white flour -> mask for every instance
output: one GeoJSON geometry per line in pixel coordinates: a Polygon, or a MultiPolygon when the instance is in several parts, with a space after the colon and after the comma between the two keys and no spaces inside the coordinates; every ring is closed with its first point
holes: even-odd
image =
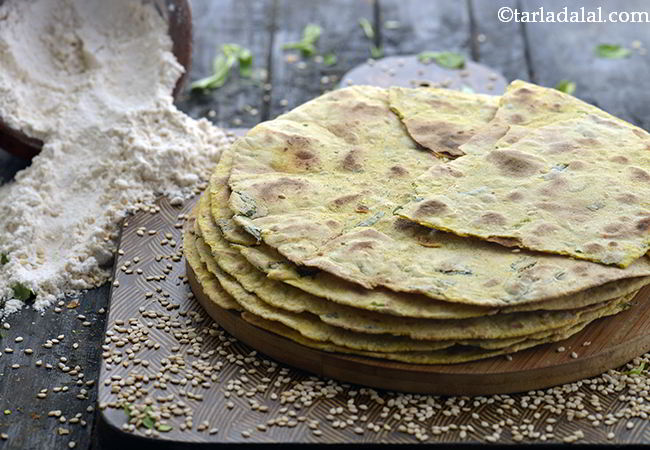
{"type": "Polygon", "coordinates": [[[108,279],[120,219],[128,212],[144,205],[151,205],[158,195],[186,197],[209,173],[227,142],[224,133],[204,120],[196,121],[179,112],[172,104],[171,92],[182,70],[172,54],[166,23],[152,5],[133,0],[5,0],[0,7],[0,117],[10,126],[45,141],[45,146],[29,167],[16,175],[15,181],[0,187],[0,255],[7,255],[9,262],[0,266],[0,317],[21,307],[22,303],[12,298],[18,282],[36,293],[35,307],[42,310],[65,293],[99,286],[108,279]]]}

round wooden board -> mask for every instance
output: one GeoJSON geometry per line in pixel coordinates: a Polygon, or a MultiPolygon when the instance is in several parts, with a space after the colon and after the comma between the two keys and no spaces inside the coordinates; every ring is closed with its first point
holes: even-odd
{"type": "Polygon", "coordinates": [[[187,270],[191,288],[199,302],[216,322],[236,338],[268,356],[286,364],[323,376],[343,381],[381,389],[443,395],[481,395],[518,392],[541,389],[594,376],[621,365],[650,350],[650,286],[646,286],[635,298],[631,308],[619,314],[595,321],[579,333],[564,341],[540,346],[513,354],[511,361],[502,356],[469,363],[446,365],[417,365],[318,351],[254,326],[243,320],[239,314],[220,308],[205,295],[189,264],[187,270]],[[566,348],[565,352],[556,352],[559,346],[566,348]],[[571,358],[571,352],[577,352],[578,358],[571,358]]]}
{"type": "Polygon", "coordinates": [[[493,69],[472,61],[466,61],[464,69],[450,69],[442,67],[433,62],[426,64],[421,63],[415,55],[405,55],[401,56],[391,56],[360,65],[346,73],[341,80],[341,87],[353,85],[372,85],[382,87],[398,86],[411,88],[423,86],[442,87],[457,90],[470,90],[478,93],[499,95],[504,92],[508,82],[501,74],[493,69]]]}

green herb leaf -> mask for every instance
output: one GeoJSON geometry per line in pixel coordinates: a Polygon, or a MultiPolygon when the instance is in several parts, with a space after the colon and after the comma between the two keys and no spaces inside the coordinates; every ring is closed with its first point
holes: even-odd
{"type": "Polygon", "coordinates": [[[641,375],[644,370],[645,370],[646,364],[644,363],[643,362],[640,366],[629,371],[623,372],[624,374],[631,375],[641,375]]]}
{"type": "Polygon", "coordinates": [[[252,75],[252,67],[253,57],[251,52],[247,49],[242,48],[238,55],[239,69],[240,76],[246,78],[250,78],[252,75]]]}
{"type": "Polygon", "coordinates": [[[142,421],[142,424],[148,429],[153,429],[155,425],[155,421],[154,420],[151,416],[147,415],[142,421]]]}
{"type": "Polygon", "coordinates": [[[439,65],[446,68],[455,69],[462,69],[465,65],[465,57],[460,54],[452,52],[435,52],[425,51],[418,54],[418,60],[424,64],[428,64],[433,61],[435,61],[439,65]]]}
{"type": "Polygon", "coordinates": [[[374,59],[378,59],[382,57],[383,57],[383,49],[382,47],[378,47],[373,44],[370,46],[370,50],[371,56],[374,59]]]}
{"type": "Polygon", "coordinates": [[[363,31],[365,35],[369,40],[373,40],[375,36],[375,33],[372,25],[369,20],[365,18],[361,18],[360,20],[359,18],[359,24],[363,31]]]}
{"type": "Polygon", "coordinates": [[[128,419],[130,418],[131,412],[131,407],[130,403],[125,403],[123,406],[123,410],[128,419]]]}
{"type": "Polygon", "coordinates": [[[1,253],[0,256],[0,265],[4,265],[8,263],[9,263],[9,258],[7,254],[3,253],[1,253]]]}
{"type": "Polygon", "coordinates": [[[226,83],[229,73],[234,66],[238,62],[241,76],[247,78],[252,75],[252,64],[253,60],[252,53],[247,49],[235,44],[224,44],[221,48],[221,52],[215,58],[213,62],[213,75],[204,78],[196,81],[191,85],[191,90],[200,90],[217,89],[221,87],[226,83]]]}
{"type": "Polygon", "coordinates": [[[336,64],[337,62],[337,58],[336,54],[332,53],[329,53],[323,56],[323,64],[326,66],[332,66],[336,64]]]}
{"type": "Polygon", "coordinates": [[[631,52],[630,50],[619,45],[615,44],[601,44],[596,47],[596,53],[598,57],[609,59],[619,59],[627,57],[631,52]]]}
{"type": "Polygon", "coordinates": [[[13,297],[24,302],[31,300],[36,296],[33,291],[21,283],[15,283],[12,287],[13,293],[13,297]]]}
{"type": "Polygon", "coordinates": [[[576,87],[576,83],[568,80],[561,80],[555,85],[555,89],[557,90],[572,95],[575,91],[576,87]]]}
{"type": "Polygon", "coordinates": [[[315,44],[321,35],[322,31],[320,26],[313,24],[308,24],[303,30],[302,39],[298,42],[288,43],[282,46],[283,50],[292,50],[290,49],[300,50],[303,56],[309,57],[316,53],[316,49],[315,44]]]}
{"type": "Polygon", "coordinates": [[[161,432],[168,432],[172,430],[172,426],[171,426],[167,424],[160,424],[157,426],[157,430],[161,432]]]}

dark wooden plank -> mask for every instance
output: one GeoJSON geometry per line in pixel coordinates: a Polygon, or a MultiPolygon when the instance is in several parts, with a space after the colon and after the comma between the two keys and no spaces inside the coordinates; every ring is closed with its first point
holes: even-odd
{"type": "Polygon", "coordinates": [[[189,79],[189,83],[213,73],[212,64],[222,44],[234,43],[250,49],[254,58],[253,64],[256,76],[250,79],[241,78],[237,70],[232,71],[228,82],[221,88],[203,93],[189,92],[189,84],[178,102],[179,108],[196,118],[205,117],[222,127],[252,126],[262,120],[264,84],[259,78],[261,70],[267,70],[267,61],[271,40],[273,13],[273,0],[192,0],[194,28],[193,62],[189,79]]]}
{"type": "MultiPolygon", "coordinates": [[[[0,448],[10,449],[68,448],[69,442],[74,441],[77,448],[89,448],[95,412],[86,408],[95,404],[96,384],[85,385],[85,381],[98,379],[101,347],[106,314],[98,313],[99,309],[107,307],[108,285],[82,294],[78,300],[79,306],[75,308],[62,307],[62,312],[56,313],[52,307],[42,314],[28,307],[8,317],[5,321],[12,327],[8,330],[1,327],[0,356],[0,432],[9,434],[7,442],[0,441],[0,448]],[[48,411],[60,410],[67,421],[79,413],[86,424],[65,422],[59,422],[60,418],[48,416],[48,411]],[[80,365],[83,378],[63,371],[58,366],[61,357],[67,358],[65,364],[71,368],[80,365]],[[48,349],[43,347],[47,340],[55,338],[60,335],[66,336],[60,342],[48,349]],[[46,399],[37,399],[36,394],[46,387],[48,391],[46,399]],[[82,389],[87,390],[87,399],[77,399],[82,389]],[[67,392],[53,392],[54,387],[67,387],[67,392]],[[67,429],[71,433],[66,435],[59,434],[59,428],[67,429]],[[33,355],[24,354],[24,349],[33,348],[33,355]],[[84,320],[90,321],[91,326],[82,326],[84,320]],[[15,337],[23,337],[23,342],[15,342],[15,337]],[[36,360],[42,360],[42,367],[36,366],[36,360]],[[21,368],[13,369],[12,364],[19,364],[21,368]],[[80,320],[77,315],[84,315],[86,319],[80,320]],[[76,384],[78,379],[82,379],[83,385],[76,384]],[[45,364],[51,364],[53,369],[46,368],[45,364]],[[13,352],[7,352],[5,348],[12,348],[13,352]],[[8,415],[4,413],[5,409],[12,412],[8,415]],[[72,345],[77,342],[77,349],[72,345]]],[[[73,299],[67,298],[64,303],[69,304],[73,299]]]]}
{"type": "Polygon", "coordinates": [[[386,55],[407,54],[419,53],[423,51],[458,51],[470,57],[470,21],[469,12],[465,1],[453,1],[437,0],[425,1],[403,0],[378,0],[381,44],[386,55]],[[387,27],[387,22],[396,22],[393,27],[387,27]]]}
{"type": "MultiPolygon", "coordinates": [[[[530,47],[532,69],[537,83],[546,86],[553,86],[562,79],[573,80],[577,85],[575,95],[611,113],[646,129],[650,129],[650,58],[634,49],[630,57],[617,60],[600,59],[595,54],[595,47],[601,43],[619,44],[631,49],[634,41],[639,41],[644,49],[650,49],[650,35],[647,23],[611,23],[527,23],[525,29],[530,47]]],[[[648,2],[643,0],[632,0],[624,2],[609,2],[600,0],[587,3],[586,10],[594,10],[601,5],[604,19],[610,11],[648,11],[648,2]]],[[[561,11],[568,3],[561,0],[542,1],[536,0],[523,0],[523,10],[534,11],[542,6],[548,11],[561,11]]]]}
{"type": "Polygon", "coordinates": [[[399,86],[410,88],[421,86],[439,86],[444,85],[446,88],[460,90],[469,88],[478,93],[497,95],[503,93],[508,83],[502,75],[488,67],[472,61],[467,61],[463,70],[445,68],[433,63],[424,65],[416,56],[389,56],[382,59],[380,64],[365,63],[346,73],[341,80],[341,85],[364,84],[384,87],[399,86]],[[382,70],[381,67],[390,67],[390,70],[382,70]]]}
{"type": "Polygon", "coordinates": [[[24,159],[19,158],[12,155],[0,148],[0,185],[8,181],[13,178],[16,172],[23,169],[29,165],[29,161],[24,159]]]}
{"type": "Polygon", "coordinates": [[[497,2],[481,0],[469,0],[470,13],[472,26],[472,45],[476,60],[499,71],[509,80],[520,79],[529,81],[529,69],[526,54],[526,45],[523,32],[523,25],[515,22],[500,22],[497,15],[500,8],[505,7],[516,8],[518,3],[516,0],[510,0],[497,2]]]}
{"type": "Polygon", "coordinates": [[[343,73],[366,60],[370,55],[369,42],[359,25],[359,18],[365,18],[372,21],[374,14],[373,2],[368,0],[351,1],[347,0],[331,0],[327,1],[309,0],[278,0],[276,8],[276,31],[273,44],[271,81],[273,87],[272,91],[271,118],[308,100],[322,94],[325,90],[333,88],[343,73]],[[301,40],[303,28],[310,23],[321,26],[323,31],[317,45],[321,54],[333,52],[337,55],[337,63],[329,67],[317,62],[316,58],[301,58],[298,51],[283,51],[284,44],[301,40]],[[298,58],[293,62],[289,62],[293,58],[298,58]]]}

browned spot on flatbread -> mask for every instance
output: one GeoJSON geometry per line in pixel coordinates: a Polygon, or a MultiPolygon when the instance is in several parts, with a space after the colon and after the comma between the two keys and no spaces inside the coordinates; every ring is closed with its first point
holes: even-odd
{"type": "Polygon", "coordinates": [[[620,195],[616,197],[616,200],[622,203],[627,204],[638,204],[639,200],[637,196],[633,194],[627,193],[623,194],[620,194],[620,195]]]}
{"type": "Polygon", "coordinates": [[[540,194],[547,196],[554,196],[559,193],[565,190],[568,183],[563,177],[557,176],[547,183],[539,190],[540,194]]]}
{"type": "Polygon", "coordinates": [[[576,142],[582,146],[589,147],[597,147],[601,145],[601,142],[597,139],[593,137],[582,137],[584,138],[580,138],[576,139],[576,142]]]}
{"type": "Polygon", "coordinates": [[[645,139],[646,139],[650,138],[650,134],[644,131],[637,128],[635,128],[634,130],[633,128],[633,133],[640,138],[645,139]]]}
{"type": "Polygon", "coordinates": [[[597,243],[589,243],[585,244],[584,249],[589,253],[598,253],[603,251],[604,250],[603,246],[597,243]]]}
{"type": "Polygon", "coordinates": [[[516,177],[524,177],[532,175],[540,171],[543,166],[539,161],[527,154],[514,150],[494,150],[487,155],[486,160],[497,166],[497,167],[504,176],[516,177]]]}
{"type": "Polygon", "coordinates": [[[581,170],[585,168],[586,166],[586,164],[582,161],[578,160],[574,160],[569,163],[568,168],[572,170],[581,170]]]}
{"type": "Polygon", "coordinates": [[[360,241],[354,243],[348,247],[347,247],[350,251],[354,251],[372,249],[374,248],[374,242],[370,241],[360,241]]]}
{"type": "Polygon", "coordinates": [[[524,87],[517,89],[514,93],[515,95],[524,97],[533,95],[533,91],[528,88],[524,87]]]}
{"type": "Polygon", "coordinates": [[[431,171],[427,172],[427,176],[430,176],[434,178],[438,176],[444,177],[445,176],[451,176],[455,178],[460,178],[464,176],[464,173],[454,168],[447,164],[442,164],[434,167],[431,171]]]}
{"type": "Polygon", "coordinates": [[[623,126],[619,123],[615,121],[592,114],[589,114],[588,117],[594,122],[600,125],[606,126],[611,128],[618,129],[623,128],[623,126]]]}
{"type": "Polygon", "coordinates": [[[395,177],[399,177],[404,176],[408,174],[408,171],[404,168],[402,166],[396,165],[397,166],[392,166],[390,169],[390,176],[395,177]]]}
{"type": "Polygon", "coordinates": [[[291,135],[286,137],[286,141],[289,146],[294,149],[303,149],[310,146],[312,141],[311,139],[304,136],[295,135],[291,135]]]}
{"type": "Polygon", "coordinates": [[[330,219],[325,222],[327,226],[331,229],[338,229],[340,225],[339,222],[336,221],[332,219],[330,219]]]}
{"type": "Polygon", "coordinates": [[[631,177],[633,181],[637,182],[641,182],[650,183],[650,174],[644,170],[640,168],[636,167],[629,167],[628,166],[627,171],[631,173],[631,177]]]}
{"type": "Polygon", "coordinates": [[[347,171],[355,172],[359,172],[363,170],[363,167],[361,161],[361,151],[358,149],[354,149],[349,152],[345,155],[342,165],[343,169],[347,171]]]}
{"type": "Polygon", "coordinates": [[[637,230],[642,234],[646,233],[650,231],[650,217],[647,217],[637,222],[636,227],[637,230]]]}
{"type": "Polygon", "coordinates": [[[550,202],[540,202],[535,204],[535,206],[540,209],[548,211],[561,211],[566,208],[561,205],[556,203],[550,202]]]}
{"type": "Polygon", "coordinates": [[[510,117],[511,122],[515,124],[519,124],[523,123],[525,119],[524,118],[522,115],[518,114],[512,114],[510,117]]]}
{"type": "Polygon", "coordinates": [[[493,278],[482,284],[484,285],[481,286],[488,288],[496,286],[500,284],[500,281],[496,279],[493,278]]]}
{"type": "Polygon", "coordinates": [[[350,127],[346,125],[342,124],[333,124],[326,127],[330,132],[336,136],[342,139],[346,142],[352,144],[358,144],[358,137],[350,127]]]}
{"type": "Polygon", "coordinates": [[[551,223],[545,222],[540,224],[535,228],[534,233],[540,235],[547,235],[559,230],[561,228],[551,223]]]}
{"type": "Polygon", "coordinates": [[[507,195],[507,199],[511,201],[516,202],[522,200],[524,197],[522,193],[518,191],[513,191],[507,195]]]}
{"type": "Polygon", "coordinates": [[[610,159],[611,162],[613,162],[621,164],[628,164],[629,162],[628,158],[622,155],[618,155],[611,158],[610,159]]]}
{"type": "Polygon", "coordinates": [[[568,142],[555,142],[548,145],[548,153],[550,154],[561,153],[565,153],[573,151],[575,147],[572,143],[568,142]]]}
{"type": "Polygon", "coordinates": [[[430,216],[439,215],[447,212],[448,208],[446,204],[440,201],[436,200],[429,200],[421,203],[418,208],[415,214],[417,216],[430,216]]]}
{"type": "Polygon", "coordinates": [[[296,153],[296,157],[301,160],[307,160],[315,158],[317,156],[313,153],[305,150],[302,150],[296,153]]]}
{"type": "Polygon", "coordinates": [[[506,224],[507,222],[506,218],[501,214],[494,212],[489,212],[482,215],[478,221],[479,224],[488,225],[497,225],[502,226],[506,224]]]}
{"type": "Polygon", "coordinates": [[[394,228],[401,231],[419,229],[423,228],[422,226],[414,222],[400,217],[394,222],[394,228]]]}
{"type": "Polygon", "coordinates": [[[348,194],[350,195],[345,195],[334,199],[333,203],[337,206],[341,206],[349,203],[354,201],[360,197],[362,196],[359,194],[348,194]]]}
{"type": "Polygon", "coordinates": [[[363,115],[370,116],[374,118],[384,116],[391,114],[389,110],[386,108],[369,104],[367,103],[359,102],[354,104],[350,110],[350,117],[358,117],[359,115],[363,115]]]}
{"type": "Polygon", "coordinates": [[[581,264],[577,264],[571,268],[571,271],[578,275],[583,277],[588,275],[589,269],[588,271],[588,266],[585,264],[579,263],[581,264]]]}
{"type": "Polygon", "coordinates": [[[470,129],[468,134],[457,126],[452,124],[440,121],[423,121],[415,119],[407,122],[411,127],[411,133],[422,145],[435,152],[443,153],[447,153],[453,156],[463,155],[464,154],[458,147],[468,141],[473,133],[470,129]]]}
{"type": "Polygon", "coordinates": [[[603,228],[606,233],[613,234],[617,233],[621,230],[622,226],[621,224],[612,223],[607,225],[603,228]]]}
{"type": "Polygon", "coordinates": [[[281,178],[275,181],[260,183],[257,187],[260,193],[261,198],[268,202],[272,202],[278,198],[282,199],[281,195],[284,193],[292,194],[301,190],[307,185],[303,182],[298,180],[287,178],[281,178]]]}
{"type": "Polygon", "coordinates": [[[360,204],[356,207],[355,211],[358,213],[369,213],[370,211],[370,210],[367,206],[360,204]]]}

